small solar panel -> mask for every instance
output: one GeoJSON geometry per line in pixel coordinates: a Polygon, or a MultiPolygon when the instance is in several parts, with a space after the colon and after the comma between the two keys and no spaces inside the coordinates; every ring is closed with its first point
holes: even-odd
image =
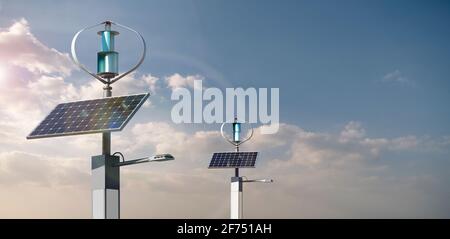
{"type": "Polygon", "coordinates": [[[125,96],[113,97],[64,103],[57,105],[45,119],[27,136],[27,139],[62,136],[82,134],[98,133],[112,131],[121,131],[136,112],[149,96],[149,92],[145,94],[131,95],[125,96]]]}
{"type": "Polygon", "coordinates": [[[212,157],[211,161],[209,165],[209,168],[251,168],[255,167],[256,160],[258,153],[259,152],[223,152],[221,153],[214,153],[212,157]]]}

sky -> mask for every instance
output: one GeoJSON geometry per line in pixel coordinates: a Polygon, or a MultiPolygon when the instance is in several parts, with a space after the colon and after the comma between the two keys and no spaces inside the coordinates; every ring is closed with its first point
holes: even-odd
{"type": "MultiPolygon", "coordinates": [[[[220,136],[220,124],[174,124],[169,113],[175,102],[170,99],[175,81],[187,87],[192,80],[203,79],[204,87],[280,88],[280,130],[271,136],[257,133],[242,149],[261,152],[256,169],[245,169],[242,173],[250,178],[274,178],[274,184],[245,184],[245,218],[450,218],[449,198],[450,140],[450,28],[450,3],[446,1],[215,1],[10,1],[0,0],[0,196],[0,218],[90,218],[90,157],[101,153],[101,135],[88,135],[29,140],[24,139],[57,103],[102,97],[102,85],[78,69],[70,60],[70,45],[73,35],[84,27],[110,20],[132,27],[143,35],[148,45],[146,60],[138,70],[113,85],[113,95],[150,92],[151,96],[123,131],[113,134],[113,150],[123,152],[128,159],[169,152],[177,158],[172,162],[131,166],[121,170],[121,212],[123,218],[227,218],[229,214],[229,180],[232,170],[207,170],[212,152],[233,150],[220,136]]],[[[117,40],[121,71],[131,67],[140,55],[139,41],[132,34],[122,31],[117,40]]],[[[93,32],[83,33],[78,44],[80,60],[93,69],[99,45],[97,35],[93,32]]]]}

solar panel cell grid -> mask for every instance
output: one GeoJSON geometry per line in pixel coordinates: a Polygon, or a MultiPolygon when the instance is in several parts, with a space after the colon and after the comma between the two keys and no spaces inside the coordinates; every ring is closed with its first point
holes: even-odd
{"type": "Polygon", "coordinates": [[[258,152],[224,152],[222,153],[214,153],[210,163],[209,168],[233,168],[254,167],[255,165],[258,152]]]}
{"type": "Polygon", "coordinates": [[[96,133],[121,130],[148,97],[150,94],[143,94],[127,96],[113,97],[98,99],[74,102],[65,103],[57,105],[51,112],[32,132],[27,138],[30,139],[34,138],[51,137],[78,134],[96,133]]]}

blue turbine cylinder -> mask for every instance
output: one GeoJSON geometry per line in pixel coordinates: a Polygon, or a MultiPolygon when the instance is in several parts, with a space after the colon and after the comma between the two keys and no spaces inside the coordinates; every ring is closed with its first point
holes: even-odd
{"type": "Polygon", "coordinates": [[[233,124],[233,138],[234,142],[240,142],[240,137],[241,127],[241,123],[236,122],[234,123],[233,124]]]}
{"type": "Polygon", "coordinates": [[[97,75],[98,75],[104,78],[112,78],[118,75],[118,56],[119,56],[118,52],[114,51],[114,37],[120,33],[113,31],[106,30],[98,32],[101,37],[101,51],[97,53],[97,75]]]}

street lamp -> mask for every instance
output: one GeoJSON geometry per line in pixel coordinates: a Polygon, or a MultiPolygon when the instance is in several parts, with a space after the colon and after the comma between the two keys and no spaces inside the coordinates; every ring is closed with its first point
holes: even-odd
{"type": "Polygon", "coordinates": [[[273,179],[248,179],[244,176],[240,176],[239,168],[254,168],[257,158],[258,152],[240,152],[240,145],[252,138],[253,134],[253,128],[252,128],[249,136],[245,139],[241,139],[241,123],[235,118],[234,122],[231,123],[232,127],[232,139],[229,139],[224,132],[224,126],[228,123],[223,123],[221,127],[221,134],[223,138],[235,147],[235,152],[226,152],[214,153],[209,166],[210,169],[233,168],[235,169],[234,177],[231,177],[230,198],[230,219],[239,219],[243,218],[243,183],[251,183],[255,182],[264,183],[272,183],[273,179]]]}
{"type": "Polygon", "coordinates": [[[126,26],[110,21],[106,21],[78,31],[73,38],[71,46],[72,59],[81,69],[99,81],[104,84],[104,98],[88,100],[83,100],[58,104],[42,122],[28,135],[26,139],[32,139],[63,136],[98,133],[102,134],[102,155],[92,156],[91,161],[92,199],[92,217],[100,219],[116,219],[120,218],[120,166],[151,162],[159,162],[175,159],[172,155],[166,154],[126,161],[120,151],[111,155],[111,133],[122,130],[149,97],[149,93],[113,97],[111,85],[120,79],[134,71],[142,64],[146,54],[146,42],[140,33],[126,26]],[[123,73],[119,73],[119,53],[115,51],[115,37],[119,35],[118,31],[111,30],[113,26],[133,32],[140,40],[142,48],[140,58],[134,66],[123,73]],[[99,26],[103,26],[102,30],[97,33],[100,37],[100,50],[97,54],[97,72],[93,73],[78,60],[76,49],[77,40],[81,33],[99,26]]]}

